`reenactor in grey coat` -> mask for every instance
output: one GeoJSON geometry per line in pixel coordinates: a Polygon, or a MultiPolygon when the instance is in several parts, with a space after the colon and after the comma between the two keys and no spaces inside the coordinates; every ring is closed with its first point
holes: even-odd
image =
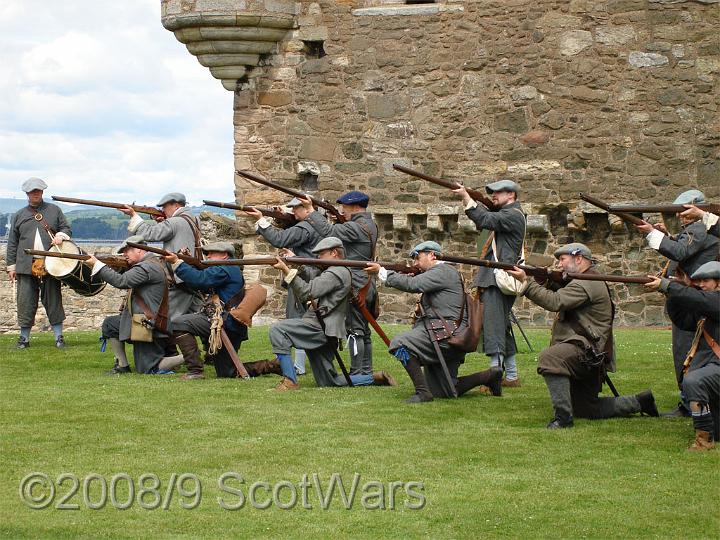
{"type": "MultiPolygon", "coordinates": [[[[142,236],[148,242],[163,242],[163,249],[175,253],[181,250],[186,250],[198,259],[202,259],[202,249],[200,243],[201,236],[198,222],[186,205],[187,203],[185,195],[181,193],[170,193],[163,196],[157,204],[166,216],[164,220],[156,222],[142,219],[132,208],[126,207],[120,211],[131,217],[128,227],[129,234],[142,236]]],[[[202,307],[202,298],[197,292],[183,285],[181,279],[175,278],[175,285],[171,286],[170,293],[170,311],[171,317],[196,312],[202,307]]]]}
{"type": "MultiPolygon", "coordinates": [[[[522,255],[522,248],[526,231],[525,216],[517,199],[520,188],[518,184],[511,180],[504,179],[487,185],[485,189],[495,205],[502,208],[498,211],[490,211],[470,197],[464,187],[452,190],[462,197],[465,207],[465,213],[475,224],[478,230],[490,230],[490,236],[480,255],[486,260],[517,264],[522,255]]],[[[477,287],[484,305],[483,332],[483,351],[490,359],[490,366],[504,366],[505,374],[504,386],[516,387],[520,385],[516,361],[516,347],[511,328],[510,313],[516,297],[505,294],[497,287],[494,269],[481,267],[476,276],[472,286],[477,287]]]]}
{"type": "Polygon", "coordinates": [[[693,342],[683,365],[682,390],[688,400],[695,430],[695,439],[689,450],[697,451],[708,450],[715,447],[715,442],[720,439],[720,262],[710,261],[700,266],[690,277],[698,288],[686,285],[678,281],[648,276],[655,279],[644,286],[652,290],[659,290],[667,296],[668,314],[675,325],[684,330],[693,331],[693,342]]]}
{"type": "Polygon", "coordinates": [[[142,236],[132,236],[122,243],[118,249],[131,267],[123,273],[117,272],[92,256],[87,262],[92,268],[93,275],[97,274],[111,286],[129,291],[121,314],[106,317],[102,326],[102,336],[109,344],[115,356],[116,369],[112,371],[117,374],[130,372],[124,346],[125,341],[133,344],[133,353],[136,371],[143,374],[151,374],[165,371],[165,366],[161,366],[166,341],[171,331],[168,315],[168,292],[164,260],[141,249],[128,247],[127,242],[142,244],[146,243],[142,236]],[[133,317],[144,319],[146,325],[151,327],[152,331],[148,341],[134,340],[132,335],[133,317]]]}
{"type": "MultiPolygon", "coordinates": [[[[273,226],[271,220],[265,217],[257,210],[245,211],[257,220],[255,226],[257,234],[261,236],[272,246],[278,248],[287,248],[299,257],[313,258],[312,249],[319,241],[320,237],[314,228],[306,220],[309,213],[298,198],[293,198],[286,206],[290,207],[298,223],[286,229],[273,226]]],[[[288,293],[286,301],[286,319],[302,318],[308,308],[297,296],[292,287],[287,287],[288,293]]],[[[299,269],[299,277],[308,282],[321,273],[317,267],[304,266],[299,269]]],[[[301,349],[295,349],[295,368],[299,374],[305,374],[305,351],[301,349]]]]}
{"type": "Polygon", "coordinates": [[[16,294],[17,314],[20,335],[16,346],[20,349],[29,347],[31,329],[35,321],[39,297],[45,309],[55,335],[55,345],[59,348],[66,346],[62,334],[65,315],[62,300],[60,281],[48,274],[44,267],[42,258],[36,258],[25,253],[24,249],[48,250],[51,245],[60,245],[65,240],[70,240],[71,230],[61,209],[54,204],[45,202],[42,197],[47,185],[42,179],[32,177],[23,183],[22,188],[28,198],[28,205],[14,214],[9,230],[7,249],[7,271],[11,282],[17,280],[16,294]]]}
{"type": "MultiPolygon", "coordinates": [[[[295,390],[299,388],[290,353],[292,347],[306,350],[317,386],[344,386],[348,383],[334,368],[333,361],[338,341],[346,337],[346,319],[351,289],[352,278],[349,269],[345,267],[328,267],[320,275],[308,282],[301,278],[297,269],[291,269],[279,258],[275,267],[283,272],[284,280],[302,302],[308,302],[312,304],[301,319],[286,319],[271,326],[269,336],[272,347],[281,367],[283,378],[276,388],[280,391],[295,390]]],[[[341,259],[345,256],[342,241],[334,236],[321,240],[311,251],[320,259],[341,259]]],[[[371,384],[395,386],[395,382],[385,371],[370,375],[371,384]]],[[[354,386],[366,385],[365,377],[352,373],[350,377],[354,386]]]]}
{"type": "Polygon", "coordinates": [[[720,238],[720,217],[716,214],[702,210],[691,204],[687,204],[685,212],[680,213],[680,219],[685,220],[695,221],[699,220],[704,224],[709,234],[720,238]]]}
{"type": "MultiPolygon", "coordinates": [[[[614,309],[609,289],[605,282],[575,279],[557,290],[550,284],[546,287],[531,280],[523,294],[539,306],[557,313],[551,332],[551,345],[539,354],[537,371],[544,379],[550,395],[555,417],[547,424],[548,429],[568,428],[573,426],[575,417],[599,419],[629,415],[642,412],[651,416],[658,416],[652,391],[647,390],[635,395],[614,397],[598,397],[608,371],[614,371],[614,346],[612,332],[614,309]]],[[[594,262],[591,251],[584,244],[572,243],[558,248],[554,254],[558,261],[559,269],[565,272],[594,273],[594,262]]],[[[527,277],[522,270],[509,271],[517,280],[526,281],[527,277]]]]}
{"type": "MultiPolygon", "coordinates": [[[[351,191],[338,198],[336,202],[342,205],[342,213],[348,221],[332,224],[320,213],[314,210],[312,203],[309,199],[301,199],[303,206],[310,212],[306,220],[317,232],[321,238],[334,237],[342,240],[347,260],[374,260],[378,234],[378,229],[367,209],[369,198],[364,192],[351,191]]],[[[372,352],[372,344],[369,323],[355,305],[351,302],[346,321],[348,347],[351,359],[351,374],[361,376],[358,380],[367,385],[373,383],[372,352]]],[[[362,290],[365,289],[365,303],[370,313],[377,313],[376,285],[374,279],[361,269],[351,269],[352,279],[352,296],[357,299],[362,290]]]]}
{"type": "Polygon", "coordinates": [[[366,271],[377,274],[381,283],[406,292],[421,293],[418,310],[412,329],[392,338],[388,351],[401,361],[415,387],[415,394],[406,400],[407,404],[432,401],[434,397],[445,397],[460,396],[476,386],[483,385],[489,387],[494,395],[500,396],[502,392],[501,386],[502,368],[495,367],[466,376],[458,376],[459,367],[464,361],[466,353],[448,344],[446,336],[431,335],[427,327],[441,329],[455,327],[461,331],[466,327],[468,318],[463,281],[459,271],[449,264],[437,260],[436,256],[441,253],[441,245],[430,240],[416,245],[410,253],[421,273],[413,276],[386,270],[378,264],[371,264],[366,271]],[[433,341],[437,344],[448,369],[451,381],[448,381],[433,341]]]}
{"type": "MultiPolygon", "coordinates": [[[[684,279],[694,273],[703,263],[718,259],[719,242],[718,238],[708,233],[708,229],[705,223],[696,217],[682,212],[678,216],[683,226],[679,234],[675,236],[669,236],[658,230],[648,223],[636,226],[638,230],[647,234],[648,245],[670,260],[665,273],[666,277],[674,277],[684,279]]],[[[672,324],[672,338],[673,356],[677,385],[681,386],[683,364],[693,340],[694,332],[681,330],[677,325],[672,324]]],[[[681,193],[672,204],[705,203],[704,193],[693,189],[681,193]]],[[[668,416],[690,416],[687,399],[680,391],[680,401],[676,409],[666,414],[668,416]]]]}

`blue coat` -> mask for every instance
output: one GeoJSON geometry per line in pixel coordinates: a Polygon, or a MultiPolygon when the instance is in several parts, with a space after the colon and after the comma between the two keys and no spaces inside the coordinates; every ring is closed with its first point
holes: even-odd
{"type": "MultiPolygon", "coordinates": [[[[202,269],[198,269],[193,266],[183,262],[175,269],[175,273],[188,286],[199,291],[218,294],[221,301],[225,304],[245,286],[243,274],[240,267],[231,265],[221,266],[214,266],[202,269]]],[[[247,327],[238,322],[226,312],[223,316],[225,329],[229,332],[240,335],[243,339],[247,339],[247,327]]]]}

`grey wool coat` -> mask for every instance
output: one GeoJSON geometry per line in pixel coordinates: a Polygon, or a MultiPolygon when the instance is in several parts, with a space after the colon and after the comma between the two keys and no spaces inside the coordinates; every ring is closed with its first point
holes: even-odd
{"type": "Polygon", "coordinates": [[[174,252],[187,248],[193,255],[196,243],[192,228],[188,222],[180,215],[187,215],[199,229],[198,221],[192,214],[190,208],[184,207],[179,209],[175,215],[161,222],[157,222],[150,220],[145,220],[129,231],[134,235],[141,235],[148,242],[163,242],[163,249],[174,252]]]}
{"type": "MultiPolygon", "coordinates": [[[[452,326],[459,319],[464,301],[464,288],[460,274],[452,265],[445,263],[438,263],[425,272],[414,276],[389,271],[386,285],[405,292],[422,293],[420,300],[428,319],[433,326],[441,324],[439,317],[443,318],[452,326]]],[[[417,318],[412,329],[393,338],[389,347],[391,354],[403,346],[423,363],[439,363],[435,349],[428,333],[423,319],[417,318]]],[[[444,340],[439,342],[445,360],[464,361],[465,353],[450,346],[444,340]]],[[[460,327],[467,326],[467,307],[464,311],[460,327]]]]}
{"type": "MultiPolygon", "coordinates": [[[[525,234],[525,216],[521,209],[520,203],[516,201],[506,205],[498,211],[490,211],[480,204],[474,208],[466,209],[466,214],[475,224],[478,230],[483,229],[494,231],[497,251],[497,261],[502,262],[516,264],[521,256],[522,246],[525,234]]],[[[495,286],[496,282],[493,269],[480,267],[472,285],[476,287],[486,287],[495,286]]],[[[494,260],[492,247],[483,259],[487,260],[494,260]]]]}
{"type": "MultiPolygon", "coordinates": [[[[316,300],[320,312],[323,317],[325,325],[325,332],[327,336],[342,339],[346,336],[345,320],[348,308],[351,285],[351,273],[346,267],[329,267],[317,277],[308,282],[296,275],[289,285],[300,300],[305,302],[312,298],[316,300]]],[[[317,323],[317,318],[313,309],[309,309],[302,318],[317,323]]]]}
{"type": "Polygon", "coordinates": [[[30,208],[26,206],[15,213],[13,217],[9,232],[7,248],[7,266],[15,265],[15,271],[19,274],[31,274],[33,256],[25,253],[24,249],[33,249],[37,230],[39,230],[44,250],[49,250],[51,240],[41,221],[34,220],[34,216],[39,213],[53,231],[64,233],[71,237],[71,229],[61,209],[57,205],[43,201],[36,208],[30,208]]]}
{"type": "MultiPolygon", "coordinates": [[[[346,259],[353,260],[371,260],[373,256],[378,237],[378,229],[369,212],[363,212],[352,215],[351,219],[343,223],[332,224],[319,212],[315,211],[310,214],[306,220],[317,232],[321,238],[326,238],[331,236],[339,238],[343,243],[346,259]]],[[[352,284],[357,289],[363,287],[367,282],[369,278],[368,274],[362,269],[351,269],[353,279],[352,284]]]]}
{"type": "MultiPolygon", "coordinates": [[[[320,239],[319,235],[309,223],[302,221],[284,230],[273,226],[258,228],[257,232],[271,245],[278,248],[287,248],[292,250],[298,257],[315,258],[311,250],[320,239]]],[[[301,318],[306,310],[305,303],[299,300],[293,290],[289,287],[286,305],[286,318],[301,318]]],[[[320,270],[316,267],[304,266],[299,269],[299,276],[308,281],[320,274],[320,270]]]]}
{"type": "Polygon", "coordinates": [[[670,265],[668,276],[672,276],[676,267],[680,267],[689,276],[703,264],[718,258],[719,244],[719,237],[709,234],[704,223],[698,220],[683,227],[680,233],[675,236],[664,236],[657,251],[675,263],[670,265]]]}
{"type": "MultiPolygon", "coordinates": [[[[119,335],[120,341],[128,341],[130,337],[132,314],[137,314],[143,314],[142,310],[136,301],[136,296],[140,294],[150,310],[156,314],[161,304],[166,287],[166,275],[162,267],[164,263],[159,257],[149,253],[144,256],[142,260],[123,273],[119,273],[107,266],[102,267],[98,273],[101,278],[113,287],[120,289],[132,289],[132,313],[125,309],[121,312],[119,335]]],[[[171,332],[171,322],[169,322],[168,332],[171,332]]],[[[159,332],[154,331],[154,335],[159,332]]]]}

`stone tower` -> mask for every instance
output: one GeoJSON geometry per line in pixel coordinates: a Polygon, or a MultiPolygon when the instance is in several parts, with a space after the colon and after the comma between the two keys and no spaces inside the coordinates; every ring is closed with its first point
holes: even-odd
{"type": "MultiPolygon", "coordinates": [[[[521,199],[529,216],[528,251],[549,254],[556,245],[571,240],[583,241],[599,254],[605,269],[641,273],[657,270],[662,259],[644,248],[643,238],[601,212],[578,202],[578,192],[586,191],[609,201],[671,201],[679,191],[696,186],[712,198],[720,196],[720,98],[717,81],[720,74],[720,0],[331,0],[162,0],[162,22],[234,97],[235,168],[252,170],[286,185],[317,192],[330,201],[349,188],[367,191],[381,231],[380,257],[400,257],[417,238],[439,240],[452,253],[475,252],[476,234],[457,201],[441,189],[392,170],[394,162],[476,187],[501,176],[514,178],[523,188],[521,199]]],[[[635,287],[618,287],[620,322],[636,324],[662,321],[659,300],[635,287]]],[[[236,199],[248,203],[281,203],[286,197],[235,177],[236,199]]],[[[389,296],[385,312],[398,319],[406,312],[407,298],[389,296]]],[[[248,232],[247,251],[264,250],[248,232]]],[[[524,315],[542,322],[544,314],[524,310],[524,315]]]]}

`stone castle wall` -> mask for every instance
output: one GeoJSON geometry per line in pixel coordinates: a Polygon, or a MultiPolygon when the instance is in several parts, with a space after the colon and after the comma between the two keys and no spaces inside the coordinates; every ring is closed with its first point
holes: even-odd
{"type": "MultiPolygon", "coordinates": [[[[414,3],[383,1],[295,1],[295,25],[277,45],[277,53],[267,55],[234,86],[235,168],[253,170],[281,183],[316,193],[332,201],[346,189],[367,191],[382,234],[378,252],[381,259],[402,257],[420,239],[437,239],[452,254],[476,253],[476,233],[457,202],[444,190],[391,169],[395,163],[477,187],[500,177],[511,177],[523,185],[521,199],[529,216],[528,251],[547,257],[558,245],[571,241],[584,241],[598,254],[604,271],[645,274],[657,271],[664,261],[633,231],[577,198],[584,191],[610,201],[672,201],[679,191],[696,186],[715,199],[720,193],[720,117],[717,79],[720,74],[720,10],[717,1],[648,0],[570,1],[478,1],[414,3]]],[[[637,287],[615,286],[619,302],[619,323],[652,325],[663,320],[660,300],[637,287]]],[[[287,198],[236,176],[236,198],[247,203],[279,203],[287,198]]],[[[408,295],[387,293],[386,316],[395,321],[410,310],[408,295]]],[[[516,309],[523,319],[545,324],[546,315],[523,304],[516,309]]],[[[246,252],[268,251],[246,228],[246,252]]],[[[222,3],[240,9],[240,1],[222,3]]]]}

